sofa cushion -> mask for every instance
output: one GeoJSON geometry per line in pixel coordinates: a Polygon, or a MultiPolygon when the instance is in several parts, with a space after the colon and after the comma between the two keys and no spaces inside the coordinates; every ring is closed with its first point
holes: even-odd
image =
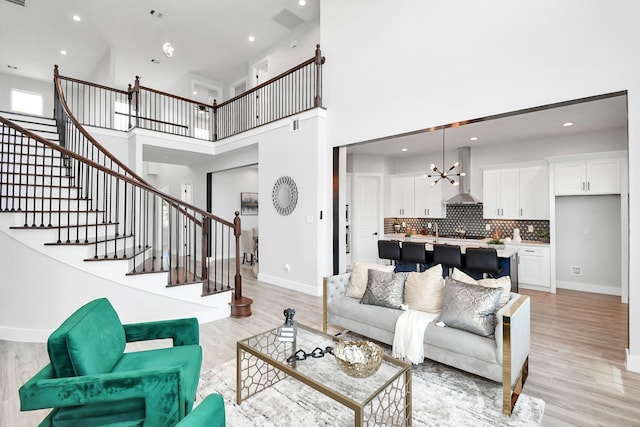
{"type": "Polygon", "coordinates": [[[509,276],[504,276],[497,278],[490,278],[477,280],[463,272],[455,268],[451,277],[456,280],[466,283],[495,288],[499,286],[503,291],[500,298],[498,308],[504,307],[508,302],[510,298],[511,288],[511,281],[509,276]]]}
{"type": "Polygon", "coordinates": [[[460,282],[451,278],[447,278],[444,290],[442,311],[438,320],[447,326],[463,330],[487,337],[494,335],[496,322],[495,314],[503,288],[491,288],[460,282]]]}
{"type": "Polygon", "coordinates": [[[103,298],[89,302],[75,312],[63,322],[61,326],[50,335],[47,346],[51,363],[56,377],[64,377],[109,372],[122,355],[126,344],[124,330],[115,311],[107,299],[103,298]]]}
{"type": "Polygon", "coordinates": [[[338,316],[342,318],[348,319],[369,325],[373,328],[381,329],[394,334],[397,318],[404,312],[400,310],[395,310],[380,306],[360,304],[359,299],[348,297],[342,297],[334,300],[329,303],[327,307],[327,311],[330,316],[338,316]]]}
{"type": "Polygon", "coordinates": [[[403,302],[404,286],[408,273],[397,273],[374,270],[369,269],[368,272],[368,279],[366,289],[361,300],[362,304],[376,305],[389,308],[400,309],[403,302]]]}
{"type": "Polygon", "coordinates": [[[346,296],[360,299],[364,294],[368,279],[368,271],[369,269],[381,271],[394,272],[394,265],[387,266],[378,264],[355,262],[352,266],[350,281],[346,291],[346,296]]]}
{"type": "Polygon", "coordinates": [[[441,349],[448,352],[465,356],[472,359],[477,359],[485,361],[489,363],[497,363],[496,356],[496,342],[494,339],[470,333],[461,329],[436,326],[436,322],[431,322],[427,327],[424,338],[425,347],[429,348],[429,352],[433,352],[437,349],[441,349]]]}
{"type": "Polygon", "coordinates": [[[415,310],[438,314],[441,312],[442,305],[443,291],[445,282],[442,276],[442,265],[438,264],[421,273],[413,272],[408,274],[404,289],[404,302],[410,309],[415,310]]]}

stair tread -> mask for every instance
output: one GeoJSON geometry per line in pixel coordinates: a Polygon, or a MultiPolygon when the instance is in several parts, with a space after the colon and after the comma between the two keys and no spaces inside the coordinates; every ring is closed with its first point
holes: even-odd
{"type": "Polygon", "coordinates": [[[118,225],[120,223],[112,222],[110,223],[88,224],[82,224],[60,225],[38,225],[34,226],[30,225],[24,226],[11,226],[10,229],[52,229],[85,228],[105,227],[118,225]]]}
{"type": "Polygon", "coordinates": [[[49,242],[43,244],[46,246],[89,246],[97,244],[99,245],[107,242],[111,242],[117,240],[123,240],[133,238],[131,235],[127,236],[119,235],[121,236],[111,236],[103,237],[97,240],[94,238],[87,239],[83,241],[63,242],[49,242]]]}
{"type": "Polygon", "coordinates": [[[133,248],[127,248],[126,251],[123,249],[116,252],[111,252],[101,255],[97,257],[87,258],[83,260],[89,262],[104,261],[109,261],[128,260],[138,256],[145,252],[147,249],[143,248],[134,250],[133,248]]]}

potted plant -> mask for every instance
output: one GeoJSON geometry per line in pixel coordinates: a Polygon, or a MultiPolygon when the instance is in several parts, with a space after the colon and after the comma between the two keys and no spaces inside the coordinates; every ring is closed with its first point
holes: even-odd
{"type": "Polygon", "coordinates": [[[401,223],[397,220],[396,219],[393,223],[393,228],[396,233],[400,231],[401,225],[401,223]]]}
{"type": "Polygon", "coordinates": [[[495,238],[491,238],[486,244],[497,249],[503,249],[504,247],[504,243],[502,240],[495,238]]]}
{"type": "Polygon", "coordinates": [[[536,232],[536,236],[538,237],[541,242],[548,243],[550,242],[550,233],[549,229],[541,229],[536,232]]]}

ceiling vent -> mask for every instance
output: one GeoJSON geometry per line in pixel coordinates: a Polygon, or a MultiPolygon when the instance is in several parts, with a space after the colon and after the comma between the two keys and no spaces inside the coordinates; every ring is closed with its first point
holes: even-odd
{"type": "Polygon", "coordinates": [[[25,7],[25,1],[27,0],[6,0],[11,3],[12,3],[25,7]]]}
{"type": "Polygon", "coordinates": [[[290,30],[292,30],[303,24],[305,21],[297,15],[290,10],[285,8],[276,15],[272,19],[290,30]]]}

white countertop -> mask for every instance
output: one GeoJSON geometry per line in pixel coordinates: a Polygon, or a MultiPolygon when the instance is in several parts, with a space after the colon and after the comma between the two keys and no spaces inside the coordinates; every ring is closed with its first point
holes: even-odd
{"type": "MultiPolygon", "coordinates": [[[[464,253],[467,247],[488,247],[489,238],[483,239],[469,239],[447,238],[437,237],[437,243],[446,243],[460,246],[463,253],[464,253]]],[[[389,233],[384,235],[384,238],[388,240],[392,239],[401,241],[424,242],[427,250],[432,250],[433,248],[432,244],[436,242],[436,237],[429,235],[420,235],[422,234],[413,235],[408,239],[406,238],[404,233],[389,233]]],[[[497,248],[497,256],[503,258],[509,258],[519,251],[522,246],[533,245],[548,246],[548,244],[537,242],[525,242],[515,243],[511,243],[505,244],[504,248],[497,248]]]]}

